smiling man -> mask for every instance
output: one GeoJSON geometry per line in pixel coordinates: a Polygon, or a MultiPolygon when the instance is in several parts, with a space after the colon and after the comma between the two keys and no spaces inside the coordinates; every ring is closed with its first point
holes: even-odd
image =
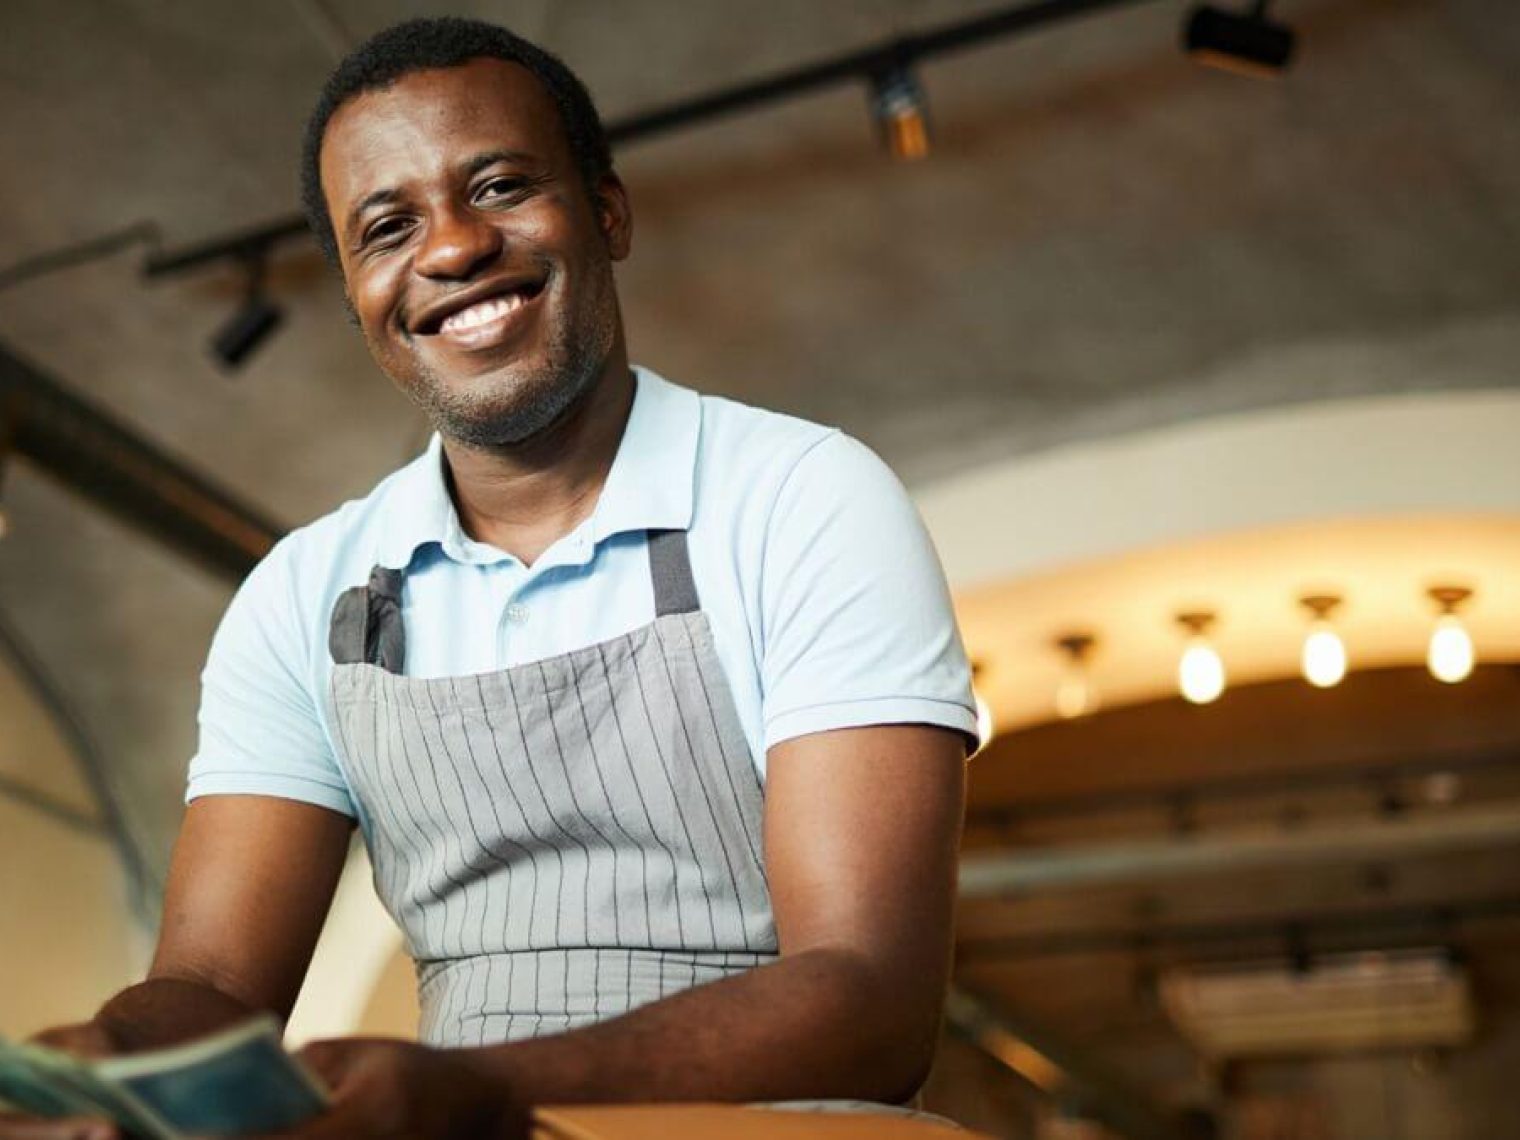
{"type": "MultiPolygon", "coordinates": [[[[398,25],[361,47],[329,80],[309,126],[304,187],[313,229],[342,274],[353,312],[379,368],[426,410],[438,430],[428,451],[369,494],[286,538],[239,591],[217,635],[204,676],[200,739],[151,977],[50,1041],[90,1053],[129,1050],[193,1036],[259,1009],[289,1014],[357,824],[371,853],[377,888],[418,964],[422,1044],[349,1039],[313,1045],[305,1055],[336,1089],[336,1107],[302,1136],[507,1136],[522,1129],[518,1103],[912,1097],[932,1059],[947,972],[965,756],[975,725],[967,668],[934,552],[900,484],[867,449],[837,431],[688,391],[628,362],[612,267],[630,253],[631,211],[589,96],[558,60],[497,27],[452,19],[398,25]]],[[[80,1134],[12,1120],[0,1137],[80,1134]]]]}

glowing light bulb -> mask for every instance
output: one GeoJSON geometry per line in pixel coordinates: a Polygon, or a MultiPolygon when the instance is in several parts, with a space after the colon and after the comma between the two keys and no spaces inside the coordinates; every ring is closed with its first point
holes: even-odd
{"type": "Polygon", "coordinates": [[[1343,679],[1347,670],[1347,656],[1344,644],[1330,624],[1330,616],[1341,604],[1341,597],[1331,594],[1321,593],[1299,597],[1299,604],[1311,614],[1310,630],[1303,644],[1301,656],[1301,669],[1306,681],[1319,688],[1333,687],[1343,679]]]}
{"type": "Polygon", "coordinates": [[[1187,646],[1181,658],[1178,671],[1179,689],[1186,699],[1195,704],[1206,704],[1218,699],[1227,684],[1223,663],[1217,651],[1200,637],[1187,646]]]}
{"type": "Polygon", "coordinates": [[[1318,623],[1307,636],[1302,649],[1301,664],[1303,675],[1312,685],[1321,688],[1333,687],[1343,679],[1347,670],[1347,654],[1343,643],[1339,636],[1325,623],[1318,623]]]}
{"type": "Polygon", "coordinates": [[[1436,679],[1446,683],[1458,683],[1466,679],[1472,672],[1475,662],[1474,648],[1470,635],[1455,614],[1445,614],[1439,618],[1429,641],[1427,660],[1429,670],[1436,679]]]}
{"type": "Polygon", "coordinates": [[[1226,688],[1226,674],[1222,660],[1205,635],[1216,619],[1212,612],[1185,612],[1177,615],[1176,620],[1189,634],[1187,643],[1178,665],[1178,686],[1183,697],[1193,704],[1207,704],[1217,699],[1226,688]]]}
{"type": "Polygon", "coordinates": [[[1472,590],[1465,586],[1432,586],[1426,593],[1441,611],[1429,642],[1427,656],[1428,669],[1435,678],[1446,683],[1457,683],[1466,679],[1472,672],[1475,662],[1475,653],[1471,637],[1457,616],[1457,610],[1472,597],[1472,590]]]}
{"type": "Polygon", "coordinates": [[[978,741],[978,751],[985,747],[993,738],[995,734],[995,725],[991,709],[982,695],[973,689],[976,713],[976,725],[978,741]]]}

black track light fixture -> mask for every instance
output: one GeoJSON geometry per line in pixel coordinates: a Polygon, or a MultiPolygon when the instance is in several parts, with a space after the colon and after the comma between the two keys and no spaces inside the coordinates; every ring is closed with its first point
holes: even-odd
{"type": "Polygon", "coordinates": [[[283,320],[283,310],[269,298],[266,288],[268,249],[257,249],[244,254],[242,259],[246,280],[244,300],[240,308],[215,333],[211,342],[212,354],[225,371],[236,370],[261,345],[283,320]]]}
{"type": "Polygon", "coordinates": [[[1285,69],[1294,53],[1295,35],[1291,28],[1267,19],[1268,0],[1256,0],[1248,12],[1230,12],[1205,4],[1193,9],[1184,25],[1183,45],[1187,53],[1200,63],[1254,77],[1275,77],[1285,69]]]}
{"type": "Polygon", "coordinates": [[[872,72],[870,76],[872,112],[884,145],[895,161],[917,161],[929,156],[931,142],[926,96],[906,60],[894,62],[872,72]]]}

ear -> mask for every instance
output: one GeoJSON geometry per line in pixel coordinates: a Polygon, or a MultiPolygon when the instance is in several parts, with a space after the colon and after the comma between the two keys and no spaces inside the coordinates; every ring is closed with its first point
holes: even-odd
{"type": "Polygon", "coordinates": [[[631,249],[632,227],[632,214],[626,187],[615,173],[610,172],[600,180],[593,196],[593,202],[597,212],[598,221],[612,261],[621,261],[628,257],[631,249]]]}

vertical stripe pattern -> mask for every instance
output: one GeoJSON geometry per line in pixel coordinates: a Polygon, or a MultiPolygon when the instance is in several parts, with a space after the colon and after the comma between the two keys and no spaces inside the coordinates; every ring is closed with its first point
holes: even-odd
{"type": "MultiPolygon", "coordinates": [[[[762,861],[763,791],[690,578],[683,533],[650,536],[658,615],[654,623],[607,642],[494,674],[417,680],[364,661],[334,665],[332,685],[340,749],[367,817],[376,887],[417,961],[423,1040],[440,1045],[482,1044],[563,1031],[775,959],[777,944],[762,861]]],[[[377,638],[361,625],[354,637],[377,638]]]]}

